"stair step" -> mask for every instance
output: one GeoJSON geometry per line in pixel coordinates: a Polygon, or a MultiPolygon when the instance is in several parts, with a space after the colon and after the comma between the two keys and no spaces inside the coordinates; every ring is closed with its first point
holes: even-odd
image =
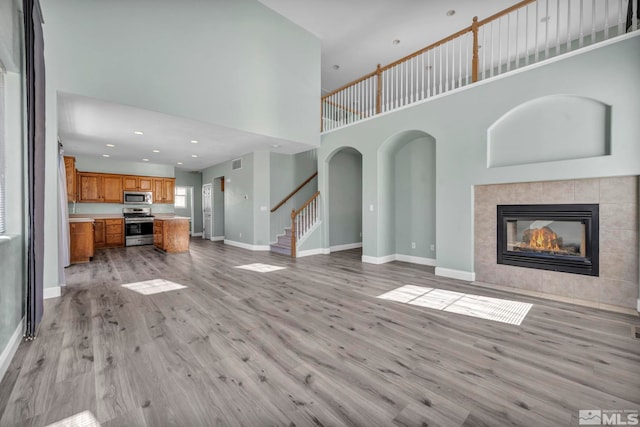
{"type": "Polygon", "coordinates": [[[283,246],[291,247],[291,236],[278,236],[277,244],[283,246]]]}
{"type": "Polygon", "coordinates": [[[291,248],[286,246],[284,246],[277,244],[271,244],[270,247],[271,252],[279,253],[280,254],[290,256],[291,254],[291,248]]]}

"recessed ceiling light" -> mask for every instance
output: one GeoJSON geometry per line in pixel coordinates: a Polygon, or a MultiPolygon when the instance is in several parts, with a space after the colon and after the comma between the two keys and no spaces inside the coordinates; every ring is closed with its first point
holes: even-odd
{"type": "Polygon", "coordinates": [[[193,144],[196,144],[200,141],[194,140],[189,141],[193,144]]]}
{"type": "Polygon", "coordinates": [[[178,165],[182,165],[184,163],[182,162],[177,162],[178,165]]]}
{"type": "Polygon", "coordinates": [[[106,157],[107,158],[111,156],[108,154],[103,154],[102,157],[106,157]]]}
{"type": "Polygon", "coordinates": [[[338,70],[340,69],[340,66],[336,64],[332,66],[332,69],[337,71],[338,70]]]}
{"type": "Polygon", "coordinates": [[[150,161],[148,160],[150,159],[146,158],[141,159],[146,162],[146,161],[150,161]]]}
{"type": "Polygon", "coordinates": [[[400,40],[398,39],[394,39],[392,43],[395,45],[398,45],[400,42],[400,40]]]}
{"type": "Polygon", "coordinates": [[[112,148],[116,146],[113,144],[106,144],[106,146],[112,148]]]}
{"type": "Polygon", "coordinates": [[[272,147],[274,148],[278,148],[281,146],[278,144],[273,144],[272,147]]]}
{"type": "Polygon", "coordinates": [[[191,157],[195,158],[199,157],[195,154],[191,155],[191,157]]]}
{"type": "Polygon", "coordinates": [[[161,152],[160,151],[156,149],[155,149],[153,150],[152,151],[152,152],[157,153],[161,152]]]}
{"type": "Polygon", "coordinates": [[[134,131],[134,134],[139,135],[143,135],[143,132],[141,131],[134,131]]]}
{"type": "Polygon", "coordinates": [[[446,13],[447,16],[451,16],[455,15],[456,11],[452,9],[453,10],[448,10],[446,13]]]}

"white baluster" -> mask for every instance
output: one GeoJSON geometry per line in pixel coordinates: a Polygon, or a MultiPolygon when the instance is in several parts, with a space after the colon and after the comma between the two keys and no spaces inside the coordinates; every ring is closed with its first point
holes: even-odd
{"type": "Polygon", "coordinates": [[[557,4],[556,11],[557,18],[556,21],[556,47],[555,56],[559,55],[560,51],[560,10],[561,12],[560,5],[560,1],[556,0],[556,6],[557,4]]]}
{"type": "MultiPolygon", "coordinates": [[[[623,3],[622,0],[618,0],[618,35],[623,34],[624,32],[623,15],[622,11],[623,7],[623,3]]],[[[628,0],[631,1],[633,0],[628,0]]],[[[633,5],[632,8],[633,10],[633,5]]]]}
{"type": "Polygon", "coordinates": [[[592,0],[591,17],[592,17],[591,22],[591,41],[590,39],[591,44],[595,43],[596,25],[596,0],[592,0]]]}
{"type": "Polygon", "coordinates": [[[549,0],[546,0],[545,9],[545,59],[549,59],[549,22],[550,18],[549,11],[549,0]]]}
{"type": "Polygon", "coordinates": [[[439,51],[439,63],[440,61],[439,68],[439,73],[438,80],[439,80],[438,84],[439,88],[438,93],[442,93],[443,91],[443,86],[442,82],[443,78],[443,46],[441,45],[438,47],[439,51]]]}
{"type": "Polygon", "coordinates": [[[529,36],[528,38],[529,30],[528,32],[529,26],[529,6],[528,4],[525,8],[525,65],[529,65],[529,47],[528,42],[529,36]]]}
{"type": "Polygon", "coordinates": [[[583,12],[584,14],[583,0],[580,0],[579,5],[579,47],[583,47],[584,43],[583,21],[583,12]]]}
{"type": "Polygon", "coordinates": [[[534,62],[538,62],[539,60],[539,30],[538,32],[540,20],[539,19],[539,3],[537,0],[535,3],[534,1],[535,9],[535,19],[534,23],[535,31],[534,49],[534,62]]]}
{"type": "MultiPolygon", "coordinates": [[[[571,1],[567,1],[567,29],[566,48],[566,52],[569,52],[571,49],[571,1]]],[[[604,0],[607,2],[608,4],[608,0],[604,0]]]]}

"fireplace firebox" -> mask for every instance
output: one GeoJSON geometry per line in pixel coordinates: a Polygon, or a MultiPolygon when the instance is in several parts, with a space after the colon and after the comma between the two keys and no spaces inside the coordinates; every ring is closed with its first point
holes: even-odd
{"type": "Polygon", "coordinates": [[[560,204],[556,205],[497,205],[497,263],[501,264],[595,276],[599,276],[599,230],[599,204],[560,204]]]}

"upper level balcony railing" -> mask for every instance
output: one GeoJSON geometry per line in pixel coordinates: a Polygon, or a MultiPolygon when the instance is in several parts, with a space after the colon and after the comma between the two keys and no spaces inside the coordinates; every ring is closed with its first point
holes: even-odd
{"type": "Polygon", "coordinates": [[[474,19],[471,25],[437,42],[383,67],[379,65],[376,70],[322,97],[321,131],[328,131],[389,111],[483,80],[629,32],[640,29],[640,0],[525,0],[483,20],[474,19]]]}

